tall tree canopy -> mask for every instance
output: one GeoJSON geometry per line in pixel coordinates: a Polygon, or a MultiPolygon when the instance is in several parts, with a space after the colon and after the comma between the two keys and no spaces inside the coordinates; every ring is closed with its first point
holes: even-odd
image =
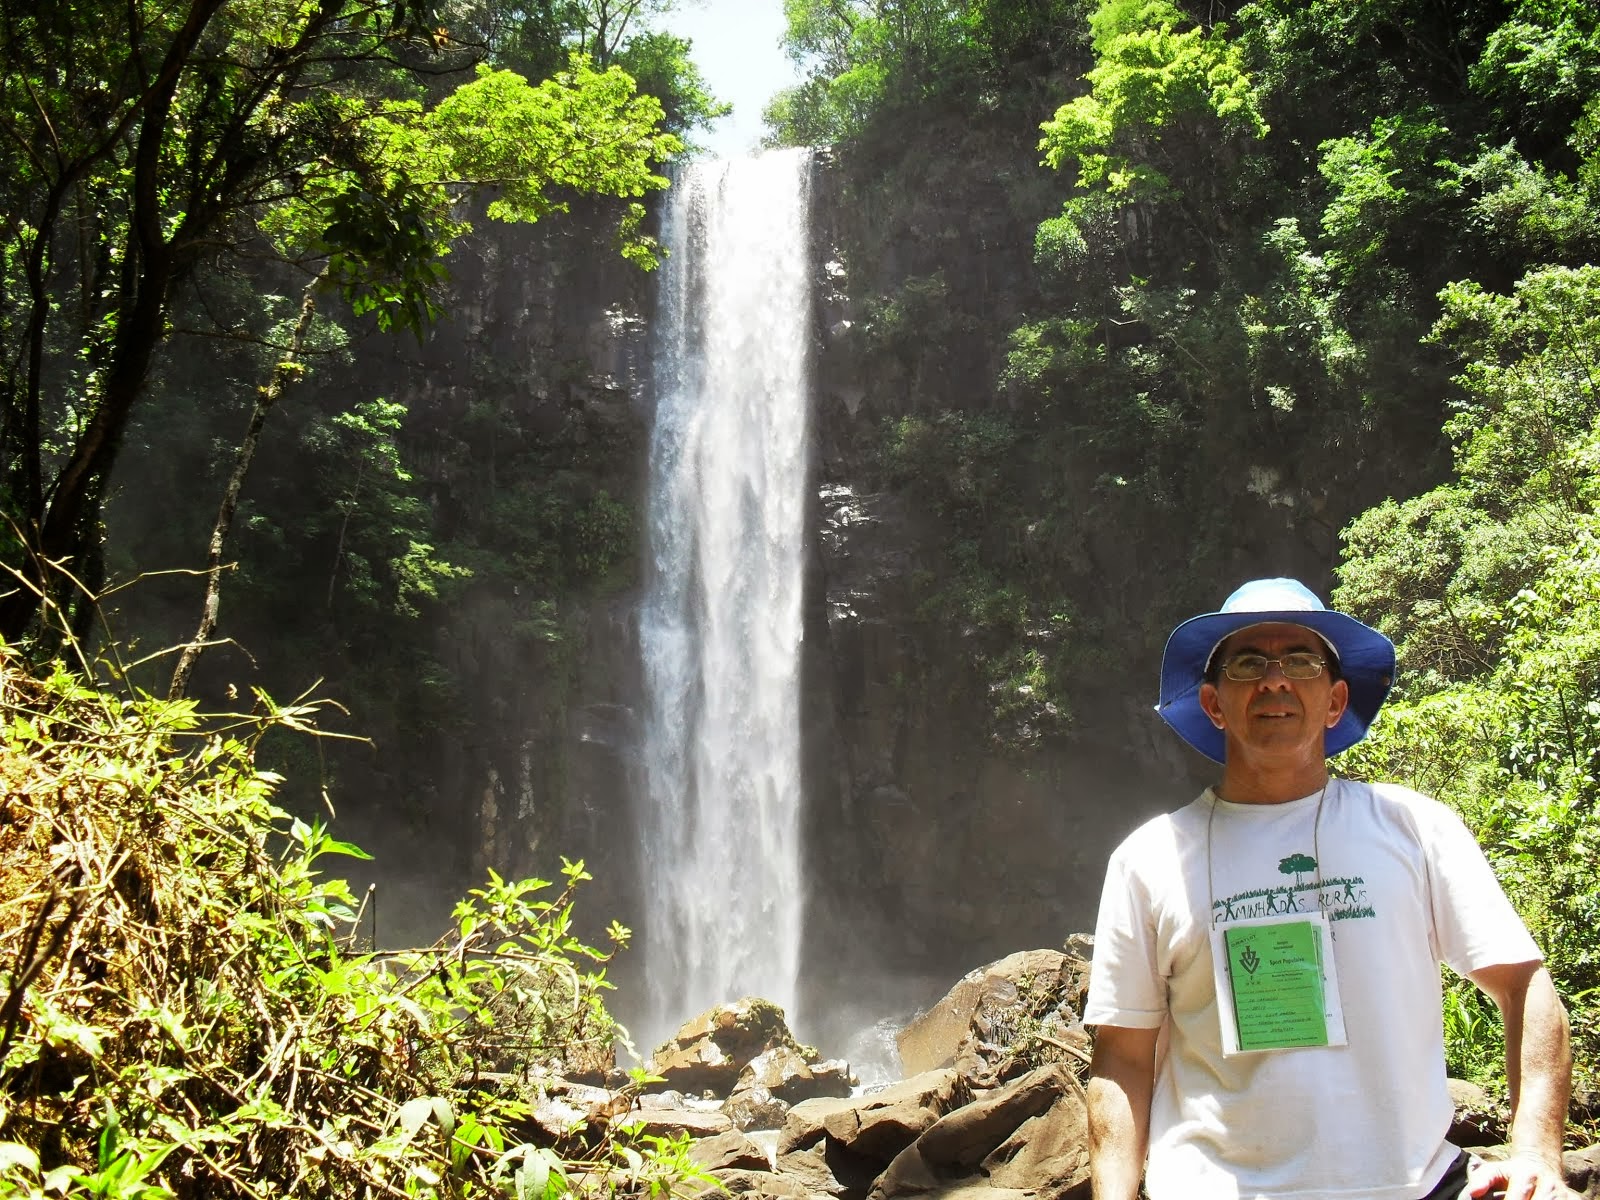
{"type": "MultiPolygon", "coordinates": [[[[131,415],[148,399],[147,378],[181,288],[191,288],[202,306],[207,278],[269,256],[317,274],[380,324],[419,327],[435,313],[428,294],[441,278],[440,256],[465,228],[458,203],[468,189],[491,188],[490,217],[528,222],[563,208],[577,192],[636,198],[666,182],[651,168],[683,144],[663,127],[663,108],[624,71],[579,51],[539,84],[487,64],[482,14],[462,14],[460,39],[426,0],[192,0],[173,5],[148,0],[5,0],[0,9],[0,135],[7,147],[0,175],[0,268],[7,302],[0,312],[0,445],[3,449],[4,558],[20,582],[0,604],[0,637],[17,638],[51,597],[52,563],[94,585],[100,505],[131,415]]],[[[509,22],[525,31],[533,18],[553,19],[540,36],[557,46],[571,40],[573,14],[542,9],[509,22]]],[[[635,232],[643,210],[635,204],[624,219],[624,252],[648,261],[650,245],[635,232]]],[[[620,44],[612,32],[591,47],[612,56],[620,44]]]]}

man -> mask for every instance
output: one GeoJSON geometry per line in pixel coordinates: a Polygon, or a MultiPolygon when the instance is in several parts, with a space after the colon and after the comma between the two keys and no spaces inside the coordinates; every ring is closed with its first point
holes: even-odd
{"type": "Polygon", "coordinates": [[[1503,1189],[1509,1200],[1564,1196],[1560,1150],[1571,1081],[1566,1016],[1537,950],[1464,825],[1441,804],[1403,788],[1330,779],[1325,759],[1362,739],[1388,692],[1396,661],[1390,640],[1353,618],[1330,610],[1296,580],[1247,582],[1218,611],[1183,622],[1169,638],[1163,661],[1160,715],[1191,745],[1222,765],[1222,781],[1188,806],[1135,830],[1111,858],[1100,910],[1085,1022],[1098,1027],[1088,1097],[1093,1187],[1096,1200],[1134,1200],[1143,1174],[1151,1200],[1439,1200],[1503,1189]],[[1445,961],[1493,997],[1504,1017],[1513,1112],[1510,1160],[1493,1164],[1471,1161],[1444,1140],[1453,1113],[1445,1082],[1438,962],[1445,961]]]}

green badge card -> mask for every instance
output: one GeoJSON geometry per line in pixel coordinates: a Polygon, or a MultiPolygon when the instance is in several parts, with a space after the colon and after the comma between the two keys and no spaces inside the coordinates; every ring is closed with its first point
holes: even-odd
{"type": "Polygon", "coordinates": [[[1225,1054],[1344,1044],[1344,1032],[1332,967],[1328,925],[1320,914],[1315,916],[1233,924],[1214,931],[1214,952],[1222,960],[1218,974],[1219,1007],[1225,1054]]]}

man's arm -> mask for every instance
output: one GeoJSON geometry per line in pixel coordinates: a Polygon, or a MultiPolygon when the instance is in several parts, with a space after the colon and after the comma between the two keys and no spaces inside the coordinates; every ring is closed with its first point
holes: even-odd
{"type": "Polygon", "coordinates": [[[1087,1099],[1091,1181],[1094,1200],[1134,1200],[1138,1196],[1147,1148],[1158,1030],[1104,1025],[1097,1026],[1087,1099]]]}
{"type": "Polygon", "coordinates": [[[1506,1068],[1513,1115],[1510,1143],[1513,1156],[1505,1162],[1476,1165],[1469,1179],[1469,1193],[1479,1197],[1493,1188],[1503,1189],[1509,1198],[1567,1196],[1562,1173],[1562,1146],[1571,1085],[1571,1062],[1567,1015],[1548,973],[1539,961],[1486,967],[1470,974],[1472,981],[1495,1001],[1503,1017],[1507,1055],[1506,1068]]]}

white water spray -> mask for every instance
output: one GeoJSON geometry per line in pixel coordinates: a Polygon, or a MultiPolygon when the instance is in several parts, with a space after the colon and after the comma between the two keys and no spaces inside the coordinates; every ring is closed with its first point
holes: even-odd
{"type": "Polygon", "coordinates": [[[711,1005],[754,993],[776,1002],[794,1019],[803,897],[800,864],[799,664],[809,408],[808,357],[811,327],[807,230],[808,152],[784,151],[754,159],[690,164],[675,179],[662,231],[670,256],[662,267],[648,505],[650,575],[640,632],[647,700],[642,831],[646,898],[644,930],[649,1045],[711,1005]]]}

